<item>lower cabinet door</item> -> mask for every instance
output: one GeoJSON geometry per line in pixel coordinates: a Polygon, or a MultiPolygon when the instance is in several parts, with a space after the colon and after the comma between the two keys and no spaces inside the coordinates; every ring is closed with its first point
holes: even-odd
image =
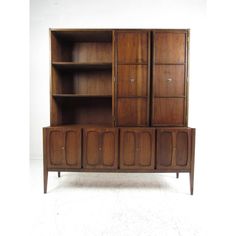
{"type": "Polygon", "coordinates": [[[154,169],[155,158],[154,150],[155,152],[155,130],[150,128],[121,128],[120,131],[120,169],[154,169]]]}
{"type": "Polygon", "coordinates": [[[81,131],[80,129],[60,128],[48,128],[46,131],[46,146],[47,166],[50,168],[81,168],[81,131]]]}
{"type": "Polygon", "coordinates": [[[159,128],[161,129],[157,129],[157,141],[156,139],[157,147],[157,151],[156,155],[157,163],[157,169],[188,169],[190,168],[191,148],[191,128],[159,128]]]}
{"type": "Polygon", "coordinates": [[[96,168],[105,169],[116,169],[118,166],[118,157],[117,153],[118,139],[118,134],[117,129],[113,128],[107,128],[103,129],[99,128],[86,128],[85,130],[84,128],[84,133],[83,137],[84,137],[83,160],[83,167],[86,168],[91,168],[98,169],[96,168]]]}

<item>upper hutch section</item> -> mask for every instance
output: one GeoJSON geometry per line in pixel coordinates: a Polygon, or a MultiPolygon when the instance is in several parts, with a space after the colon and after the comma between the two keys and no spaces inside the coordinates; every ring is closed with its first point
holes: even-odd
{"type": "Polygon", "coordinates": [[[51,126],[76,124],[87,125],[128,126],[140,126],[144,127],[155,126],[187,126],[188,104],[188,44],[189,30],[152,29],[50,29],[51,43],[51,126]]]}

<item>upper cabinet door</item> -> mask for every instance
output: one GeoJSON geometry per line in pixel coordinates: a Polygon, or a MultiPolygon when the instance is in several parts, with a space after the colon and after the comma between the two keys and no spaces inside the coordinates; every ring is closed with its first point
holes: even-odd
{"type": "Polygon", "coordinates": [[[145,98],[118,98],[117,105],[117,125],[120,126],[146,126],[148,123],[148,114],[147,99],[145,98]]]}
{"type": "Polygon", "coordinates": [[[132,32],[127,31],[117,32],[117,54],[118,64],[147,64],[148,62],[148,32],[144,31],[130,31],[132,32]]]}
{"type": "Polygon", "coordinates": [[[174,64],[185,63],[186,59],[186,33],[184,32],[154,32],[154,59],[155,63],[170,64],[174,64]]]}
{"type": "Polygon", "coordinates": [[[118,97],[147,96],[148,92],[148,66],[146,65],[118,65],[118,74],[117,72],[118,82],[117,89],[118,97]]]}

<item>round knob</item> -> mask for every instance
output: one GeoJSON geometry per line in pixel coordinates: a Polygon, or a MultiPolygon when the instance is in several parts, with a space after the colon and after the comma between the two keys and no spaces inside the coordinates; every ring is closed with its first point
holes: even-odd
{"type": "Polygon", "coordinates": [[[99,151],[103,150],[101,149],[103,148],[99,147],[99,151]]]}
{"type": "Polygon", "coordinates": [[[168,78],[167,80],[168,82],[172,82],[173,79],[172,78],[168,78]]]}
{"type": "Polygon", "coordinates": [[[64,150],[64,147],[60,148],[64,150]]]}
{"type": "Polygon", "coordinates": [[[136,80],[134,79],[130,79],[130,83],[131,81],[132,83],[136,80]]]}

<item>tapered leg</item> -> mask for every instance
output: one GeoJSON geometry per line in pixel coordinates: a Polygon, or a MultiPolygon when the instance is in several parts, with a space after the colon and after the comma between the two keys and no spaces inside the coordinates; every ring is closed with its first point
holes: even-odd
{"type": "Polygon", "coordinates": [[[194,183],[194,171],[193,168],[189,174],[190,178],[190,191],[191,195],[193,195],[194,183]]]}
{"type": "Polygon", "coordinates": [[[193,195],[194,185],[194,168],[195,152],[195,131],[197,130],[193,129],[191,131],[191,166],[189,175],[190,177],[190,191],[191,195],[193,195]]]}
{"type": "Polygon", "coordinates": [[[44,193],[47,193],[47,189],[48,177],[48,172],[44,167],[44,193]]]}
{"type": "Polygon", "coordinates": [[[176,173],[176,178],[179,178],[179,172],[176,173]]]}
{"type": "Polygon", "coordinates": [[[61,176],[60,170],[58,173],[58,178],[62,177],[61,176]]]}

